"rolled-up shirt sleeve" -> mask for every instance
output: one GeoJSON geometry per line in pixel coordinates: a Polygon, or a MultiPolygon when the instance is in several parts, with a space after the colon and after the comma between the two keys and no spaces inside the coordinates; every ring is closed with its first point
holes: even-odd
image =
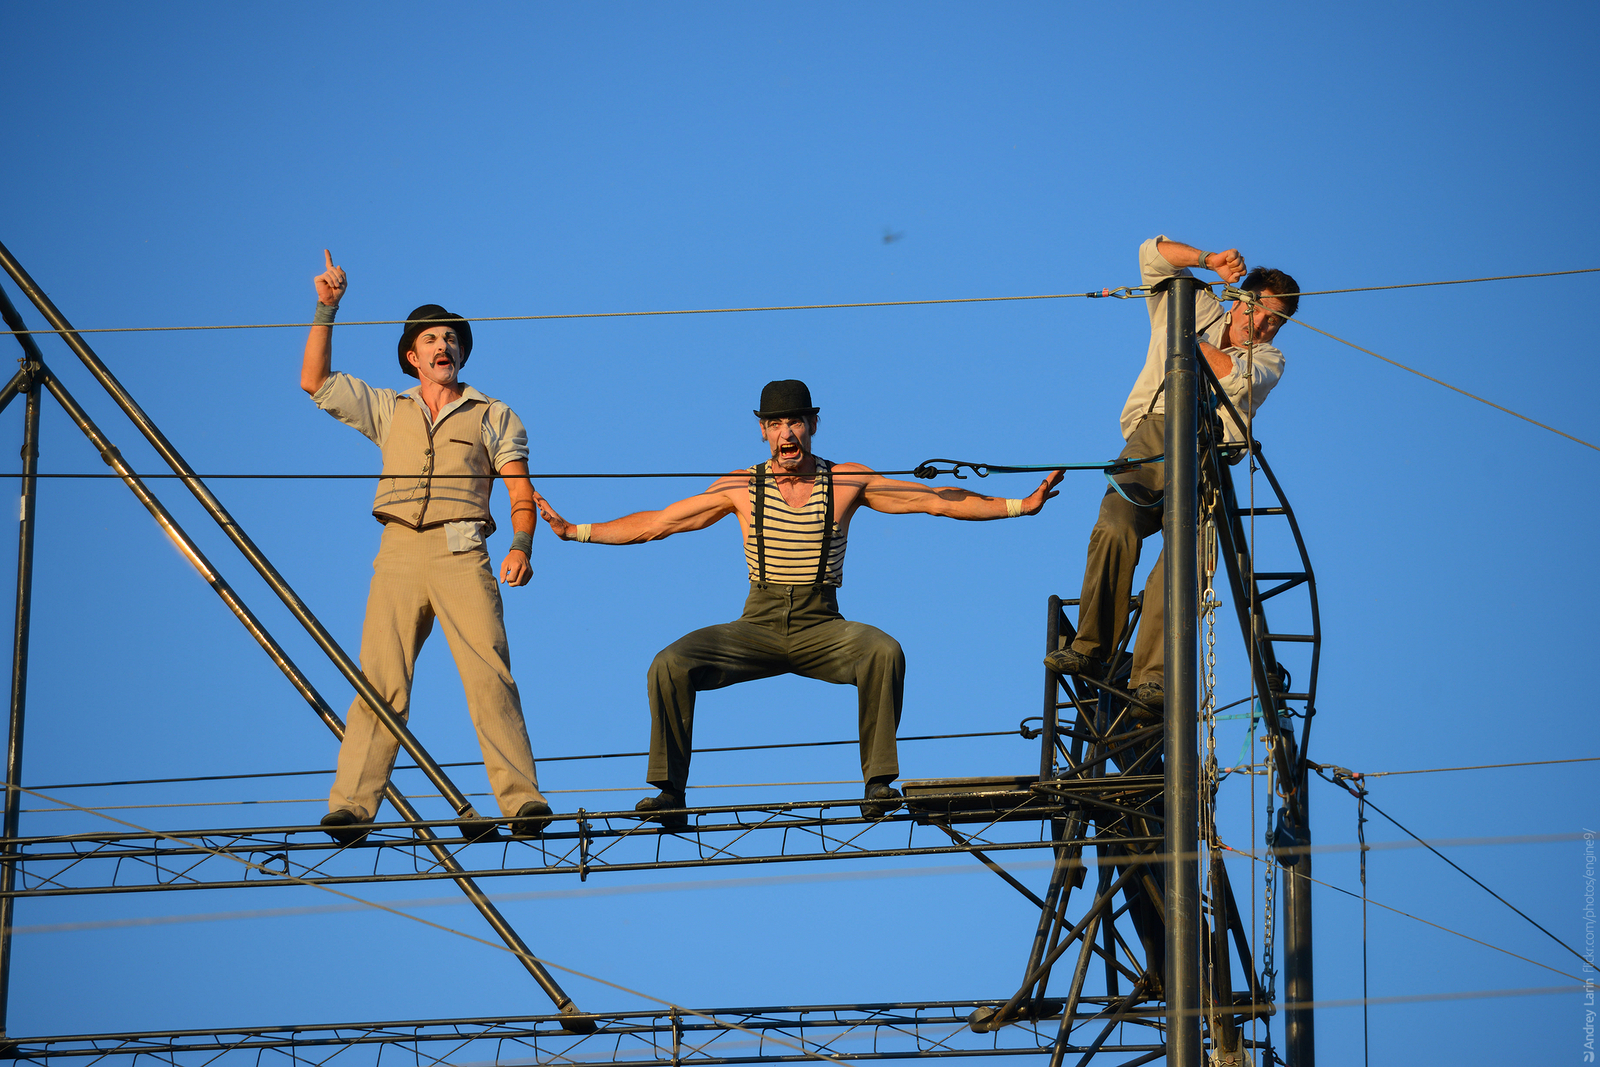
{"type": "Polygon", "coordinates": [[[507,463],[520,460],[525,461],[529,455],[526,429],[520,418],[504,402],[493,400],[482,422],[482,439],[495,471],[501,471],[507,463]]]}
{"type": "Polygon", "coordinates": [[[1270,344],[1257,343],[1249,348],[1235,346],[1224,351],[1233,359],[1233,371],[1219,380],[1223,390],[1238,409],[1248,418],[1253,418],[1268,395],[1280,380],[1285,366],[1285,359],[1282,352],[1270,344]]]}
{"type": "Polygon", "coordinates": [[[394,390],[374,388],[362,380],[342,372],[334,371],[311,397],[317,407],[360,432],[381,448],[392,424],[397,394],[394,390]]]}

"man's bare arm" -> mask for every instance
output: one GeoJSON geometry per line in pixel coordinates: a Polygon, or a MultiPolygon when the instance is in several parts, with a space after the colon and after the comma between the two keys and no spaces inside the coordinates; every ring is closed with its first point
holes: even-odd
{"type": "MultiPolygon", "coordinates": [[[[315,394],[331,375],[332,325],[318,324],[310,327],[303,358],[301,388],[309,394],[315,394]]],[[[347,288],[347,279],[344,269],[333,264],[330,251],[325,249],[325,271],[314,279],[319,302],[331,308],[337,307],[347,288]]]]}
{"type": "MultiPolygon", "coordinates": [[[[665,538],[674,534],[707,528],[737,510],[732,493],[746,490],[749,476],[746,471],[717,480],[706,492],[676,502],[661,510],[639,512],[606,522],[590,524],[587,540],[592,543],[615,545],[638,544],[665,538]]],[[[578,525],[568,522],[557,513],[545,498],[534,491],[533,498],[541,514],[554,533],[563,540],[573,540],[579,537],[578,525]]]]}
{"type": "MultiPolygon", "coordinates": [[[[518,460],[507,463],[498,470],[510,498],[511,522],[514,533],[525,533],[531,538],[535,531],[537,520],[534,490],[528,478],[528,466],[526,461],[518,460]]],[[[526,585],[533,574],[528,554],[519,549],[513,549],[507,553],[501,567],[501,580],[514,588],[526,585]]]]}
{"type": "Polygon", "coordinates": [[[1157,243],[1157,252],[1174,266],[1182,268],[1200,268],[1214,271],[1230,284],[1238,281],[1246,272],[1246,264],[1236,248],[1220,252],[1206,253],[1190,245],[1174,241],[1162,241],[1157,243]]]}
{"type": "MultiPolygon", "coordinates": [[[[857,464],[840,464],[834,469],[841,482],[858,471],[868,476],[863,489],[862,502],[871,509],[888,514],[905,514],[920,513],[972,521],[980,521],[1006,518],[1011,514],[1007,499],[987,496],[956,487],[940,487],[884,478],[857,464]]],[[[1020,501],[1020,514],[1033,515],[1039,512],[1046,501],[1057,494],[1053,487],[1063,479],[1064,471],[1053,471],[1028,497],[1020,501]]]]}
{"type": "Polygon", "coordinates": [[[1198,345],[1208,364],[1219,379],[1226,377],[1234,371],[1234,361],[1230,355],[1207,342],[1199,340],[1198,345]]]}

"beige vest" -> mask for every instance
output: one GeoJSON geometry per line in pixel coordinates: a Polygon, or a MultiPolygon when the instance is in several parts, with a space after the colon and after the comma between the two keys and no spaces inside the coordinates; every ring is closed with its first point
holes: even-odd
{"type": "Polygon", "coordinates": [[[430,428],[420,400],[401,396],[397,401],[389,432],[382,448],[383,466],[372,514],[382,522],[397,522],[417,530],[457,521],[485,521],[487,535],[496,529],[490,513],[490,496],[495,474],[482,439],[482,424],[489,404],[469,398],[430,428]],[[474,475],[434,479],[435,473],[446,475],[474,475]]]}

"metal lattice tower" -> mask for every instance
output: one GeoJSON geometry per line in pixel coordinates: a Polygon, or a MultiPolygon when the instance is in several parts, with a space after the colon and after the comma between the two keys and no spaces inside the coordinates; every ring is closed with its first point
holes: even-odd
{"type": "MultiPolygon", "coordinates": [[[[1168,743],[1196,730],[1194,552],[1196,521],[1213,521],[1283,802],[1274,851],[1283,862],[1284,1063],[1313,1067],[1306,742],[1315,707],[1320,638],[1314,577],[1297,522],[1259,446],[1228,448],[1201,396],[1222,397],[1203,360],[1194,360],[1192,321],[1177,325],[1169,373],[1211,380],[1169,392],[1169,409],[1193,408],[1193,420],[1172,419],[1195,448],[1168,445],[1169,475],[1195,503],[1168,533],[1169,595],[1189,596],[1186,610],[1167,605],[1169,649],[1189,649],[1160,721],[1129,693],[1126,637],[1104,678],[1066,678],[1047,671],[1041,725],[1022,732],[1041,743],[1037,774],[905,782],[906,810],[880,823],[858,816],[859,799],[692,808],[690,829],[672,834],[627,812],[564,813],[538,841],[463,846],[454,820],[423,820],[392,783],[386,797],[402,818],[377,825],[362,844],[337,848],[315,827],[291,826],[19,837],[40,407],[48,391],[330,730],[342,737],[341,719],[49,368],[29,333],[18,332],[22,367],[0,391],[0,409],[25,396],[21,519],[3,849],[0,853],[0,1025],[4,1022],[16,901],[23,898],[446,879],[456,884],[552,1001],[549,1015],[125,1033],[2,1037],[0,1055],[11,1057],[244,1064],[271,1050],[315,1063],[398,1047],[426,1057],[550,1064],[586,1059],[638,1065],[761,1063],[813,1059],[909,1059],[1032,1054],[1075,1063],[1268,1063],[1277,1057],[1249,1026],[1276,1013],[1270,959],[1258,961],[1228,872],[1214,846],[1200,887],[1199,785],[1174,786],[1174,771],[1196,781],[1195,751],[1168,743]],[[983,1000],[586,1012],[572,1002],[477,884],[484,876],[591,876],[595,873],[959,854],[983,863],[1039,909],[1019,988],[983,1000]],[[1286,523],[1296,557],[1281,571],[1256,570],[1249,527],[1258,518],[1286,523]],[[1047,852],[1052,860],[1048,883],[1035,892],[993,858],[998,854],[1047,852]],[[1307,599],[1309,633],[1273,632],[1266,604],[1290,592],[1307,599]],[[1264,475],[1274,502],[1240,504],[1228,463],[1242,456],[1264,475]],[[1292,692],[1282,655],[1292,655],[1304,688],[1292,692]],[[1191,454],[1190,474],[1171,473],[1181,453],[1191,454]]],[[[270,562],[8,251],[0,245],[5,270],[356,690],[372,705],[459,817],[473,816],[472,805],[387,705],[270,562]]],[[[1073,601],[1051,596],[1047,611],[1046,651],[1071,644],[1073,601]]],[[[2,289],[0,312],[14,332],[27,328],[2,289]]]]}

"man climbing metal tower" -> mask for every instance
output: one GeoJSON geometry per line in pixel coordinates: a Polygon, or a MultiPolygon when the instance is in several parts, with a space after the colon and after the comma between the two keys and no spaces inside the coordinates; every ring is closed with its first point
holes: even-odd
{"type": "MultiPolygon", "coordinates": [[[[1142,243],[1139,252],[1142,285],[1149,288],[1175,276],[1192,276],[1191,268],[1206,268],[1255,295],[1254,302],[1236,301],[1228,310],[1207,288],[1197,287],[1195,295],[1195,330],[1201,353],[1235,407],[1249,422],[1282,376],[1285,356],[1271,343],[1283,323],[1297,311],[1299,285],[1284,271],[1259,267],[1249,271],[1236,248],[1213,254],[1159,235],[1142,243]]],[[[1090,540],[1081,592],[1077,635],[1069,647],[1050,652],[1044,664],[1058,673],[1104,677],[1107,657],[1120,646],[1143,540],[1162,528],[1163,467],[1159,464],[1146,464],[1114,476],[1117,487],[1107,489],[1090,540]]],[[[1165,412],[1163,389],[1167,351],[1167,293],[1158,291],[1145,300],[1151,323],[1146,361],[1123,408],[1120,422],[1125,445],[1118,458],[1155,457],[1164,452],[1165,412]]],[[[1143,708],[1134,711],[1150,719],[1164,704],[1164,566],[1159,556],[1146,585],[1140,624],[1135,637],[1130,685],[1143,708]]],[[[1244,442],[1246,429],[1224,413],[1225,432],[1230,443],[1244,442]]]]}

